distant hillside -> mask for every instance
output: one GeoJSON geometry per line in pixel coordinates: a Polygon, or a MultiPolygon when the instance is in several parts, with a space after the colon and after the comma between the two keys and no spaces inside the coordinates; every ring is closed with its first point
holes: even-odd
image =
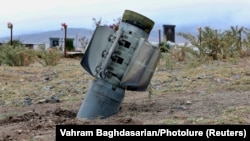
{"type": "MultiPolygon", "coordinates": [[[[13,39],[17,39],[26,44],[45,44],[49,45],[49,38],[51,37],[64,38],[64,30],[51,30],[53,31],[42,32],[30,34],[26,34],[15,36],[14,35],[13,39]]],[[[79,38],[85,37],[90,40],[92,35],[94,31],[89,29],[83,28],[68,28],[67,33],[67,37],[70,38],[78,39],[78,40],[74,40],[74,44],[77,46],[79,38]]],[[[158,42],[159,40],[159,34],[157,29],[152,29],[148,40],[154,42],[158,42]]],[[[180,33],[180,29],[183,31],[193,30],[193,28],[182,28],[176,27],[176,35],[179,31],[180,33]]],[[[6,38],[0,38],[0,42],[5,43],[9,41],[9,37],[4,37],[6,38]]],[[[176,36],[176,42],[184,42],[185,40],[180,37],[176,36]]],[[[163,40],[164,36],[162,30],[161,40],[163,40]]]]}
{"type": "MultiPolygon", "coordinates": [[[[12,37],[14,38],[12,39],[17,39],[24,43],[33,44],[48,44],[49,42],[49,38],[51,37],[64,38],[64,30],[52,30],[54,31],[40,32],[41,33],[26,34],[12,37]]],[[[89,39],[90,37],[91,39],[92,33],[94,31],[88,30],[90,29],[80,28],[69,28],[67,31],[67,37],[69,38],[73,38],[78,39],[84,37],[84,36],[89,39]]],[[[5,37],[0,39],[0,42],[7,42],[9,41],[9,37],[5,37]]]]}
{"type": "MultiPolygon", "coordinates": [[[[18,39],[24,43],[31,44],[49,44],[49,38],[51,37],[64,38],[64,31],[62,30],[51,30],[53,31],[42,32],[30,34],[25,34],[13,37],[14,39],[18,39]]],[[[90,40],[94,31],[90,29],[84,28],[68,28],[67,37],[70,38],[78,39],[84,37],[84,36],[88,39],[90,40]]],[[[197,31],[197,27],[196,25],[192,25],[186,26],[176,25],[175,32],[176,36],[175,37],[175,42],[178,43],[183,43],[188,41],[182,37],[178,36],[177,33],[181,32],[185,33],[189,33],[193,35],[197,36],[198,32],[197,31]]],[[[157,28],[155,27],[151,30],[150,35],[148,40],[152,42],[158,43],[159,41],[159,33],[157,28]]],[[[0,42],[7,42],[9,41],[9,37],[4,37],[6,38],[0,38],[0,42]]],[[[163,29],[161,29],[161,38],[162,42],[164,40],[163,29]]],[[[76,46],[79,45],[78,40],[73,40],[75,41],[74,43],[76,46]]],[[[230,29],[230,27],[225,27],[221,30],[227,29],[230,29]]],[[[215,28],[217,27],[213,27],[211,28],[215,28]]],[[[205,26],[204,24],[203,28],[205,26]]]]}

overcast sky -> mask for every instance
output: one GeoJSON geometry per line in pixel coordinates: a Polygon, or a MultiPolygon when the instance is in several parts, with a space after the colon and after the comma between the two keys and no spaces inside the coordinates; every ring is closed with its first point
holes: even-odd
{"type": "Polygon", "coordinates": [[[61,28],[61,23],[63,22],[67,23],[68,27],[87,28],[94,29],[92,17],[97,19],[102,18],[102,24],[112,24],[114,19],[120,18],[126,9],[137,12],[153,20],[155,23],[154,27],[161,28],[163,24],[173,24],[178,27],[191,25],[198,26],[209,26],[217,28],[230,27],[231,25],[248,26],[250,25],[250,18],[249,14],[250,6],[250,0],[0,0],[1,3],[0,8],[0,37],[9,36],[10,33],[7,27],[7,22],[12,22],[14,26],[13,29],[13,34],[16,35],[39,32],[42,31],[57,30],[61,28]]]}

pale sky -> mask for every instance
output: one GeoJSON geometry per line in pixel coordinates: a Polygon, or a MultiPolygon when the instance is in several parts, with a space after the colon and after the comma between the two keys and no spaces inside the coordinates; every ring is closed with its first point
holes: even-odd
{"type": "Polygon", "coordinates": [[[250,0],[0,0],[1,3],[0,8],[0,37],[4,37],[9,36],[10,32],[7,26],[8,21],[13,23],[13,34],[17,35],[30,33],[34,33],[42,31],[56,30],[61,29],[61,23],[67,23],[68,27],[85,28],[93,29],[94,27],[92,17],[97,19],[102,18],[102,24],[112,24],[114,19],[120,18],[126,9],[137,12],[151,19],[155,22],[154,28],[162,28],[162,24],[173,24],[177,26],[187,26],[191,25],[200,26],[209,26],[217,28],[229,27],[234,25],[245,26],[245,27],[250,26],[250,18],[249,14],[250,4],[250,0]]]}

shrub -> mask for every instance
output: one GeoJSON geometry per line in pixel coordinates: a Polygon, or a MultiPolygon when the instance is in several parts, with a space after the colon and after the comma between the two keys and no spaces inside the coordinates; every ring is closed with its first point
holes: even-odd
{"type": "Polygon", "coordinates": [[[20,45],[16,46],[4,45],[0,47],[0,65],[5,64],[5,65],[14,66],[27,66],[34,62],[36,57],[35,52],[36,51],[32,50],[20,45]]]}
{"type": "Polygon", "coordinates": [[[166,42],[162,42],[158,45],[160,46],[160,51],[163,52],[168,52],[171,47],[170,44],[169,44],[166,42]]]}
{"type": "Polygon", "coordinates": [[[62,52],[59,50],[50,48],[47,50],[44,48],[39,48],[41,49],[37,50],[37,55],[39,59],[39,63],[45,66],[53,66],[57,65],[62,57],[62,52]]]}
{"type": "Polygon", "coordinates": [[[73,40],[71,39],[67,39],[66,42],[66,51],[74,51],[75,49],[74,45],[73,44],[73,40]]]}
{"type": "Polygon", "coordinates": [[[198,48],[199,50],[199,55],[201,60],[205,57],[211,57],[214,59],[212,60],[224,59],[232,57],[242,56],[243,57],[247,52],[247,50],[242,50],[248,46],[245,44],[249,44],[249,40],[245,42],[242,43],[242,33],[246,34],[247,35],[246,29],[242,27],[235,26],[231,26],[229,30],[222,31],[215,29],[211,28],[207,26],[203,29],[198,27],[199,35],[195,36],[192,35],[187,33],[178,33],[177,35],[181,36],[187,39],[193,46],[198,48]]]}

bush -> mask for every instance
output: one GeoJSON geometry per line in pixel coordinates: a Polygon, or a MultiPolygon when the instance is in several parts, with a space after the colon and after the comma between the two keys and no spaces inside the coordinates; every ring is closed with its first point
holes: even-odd
{"type": "Polygon", "coordinates": [[[193,46],[198,48],[199,50],[200,60],[204,57],[212,57],[214,61],[215,60],[224,59],[232,57],[236,57],[240,55],[240,56],[244,57],[247,52],[248,44],[250,40],[245,41],[247,42],[242,41],[242,33],[248,36],[249,34],[245,28],[236,26],[231,26],[229,30],[226,30],[222,32],[220,30],[209,28],[211,27],[206,26],[204,29],[200,28],[198,29],[199,33],[199,35],[198,36],[194,36],[190,34],[186,33],[178,33],[177,35],[181,36],[188,40],[193,46]]]}
{"type": "Polygon", "coordinates": [[[36,51],[32,50],[20,45],[14,47],[9,45],[4,45],[0,47],[0,65],[5,64],[5,65],[14,66],[27,66],[34,62],[36,57],[35,52],[36,51]]]}
{"type": "Polygon", "coordinates": [[[60,50],[49,48],[47,51],[45,48],[41,48],[41,49],[37,51],[37,55],[39,59],[39,63],[45,66],[53,66],[57,65],[62,57],[62,52],[60,50]]]}
{"type": "Polygon", "coordinates": [[[159,45],[160,47],[160,51],[163,52],[168,52],[170,48],[170,45],[165,42],[161,42],[159,45]]]}
{"type": "Polygon", "coordinates": [[[73,40],[71,39],[67,39],[66,42],[66,51],[74,51],[75,49],[74,45],[73,44],[73,40]]]}

